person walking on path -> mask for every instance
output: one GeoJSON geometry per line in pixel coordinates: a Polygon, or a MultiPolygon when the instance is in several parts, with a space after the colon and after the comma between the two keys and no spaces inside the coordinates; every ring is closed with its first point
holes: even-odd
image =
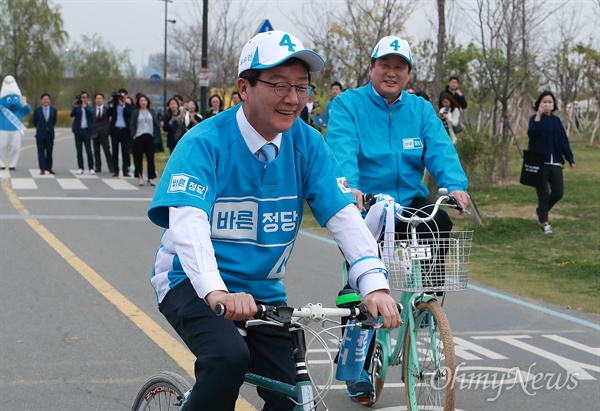
{"type": "Polygon", "coordinates": [[[563,169],[565,158],[572,169],[575,168],[575,162],[568,138],[560,118],[552,113],[558,109],[554,95],[549,91],[545,91],[540,94],[533,107],[536,113],[530,117],[528,132],[529,141],[528,150],[533,152],[542,153],[544,158],[544,167],[542,183],[536,189],[538,200],[538,204],[535,213],[542,232],[549,235],[553,232],[548,220],[548,213],[564,195],[563,169]]]}
{"type": "Polygon", "coordinates": [[[89,172],[91,174],[95,174],[93,162],[93,156],[91,146],[91,133],[93,132],[94,118],[94,113],[92,108],[88,105],[89,95],[87,92],[83,91],[75,100],[70,116],[74,118],[72,128],[75,139],[77,162],[78,167],[77,174],[83,174],[84,170],[83,147],[85,147],[89,172]]]}

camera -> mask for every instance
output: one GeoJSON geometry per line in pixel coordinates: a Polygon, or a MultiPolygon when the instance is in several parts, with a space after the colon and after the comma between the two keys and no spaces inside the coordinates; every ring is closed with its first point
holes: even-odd
{"type": "Polygon", "coordinates": [[[82,105],[82,101],[80,95],[76,95],[75,98],[75,105],[82,105]]]}
{"type": "Polygon", "coordinates": [[[118,98],[124,95],[123,93],[120,93],[116,91],[114,91],[111,93],[111,97],[114,98],[118,98]]]}

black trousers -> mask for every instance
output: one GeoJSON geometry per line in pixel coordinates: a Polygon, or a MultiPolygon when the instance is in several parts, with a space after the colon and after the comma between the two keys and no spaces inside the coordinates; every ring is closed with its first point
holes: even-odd
{"type": "Polygon", "coordinates": [[[38,162],[40,170],[43,171],[51,170],[53,163],[53,153],[54,139],[46,138],[36,138],[36,142],[38,157],[38,162]]]}
{"type": "Polygon", "coordinates": [[[538,199],[538,206],[537,210],[539,221],[543,223],[548,221],[548,215],[553,206],[563,197],[564,193],[563,168],[558,166],[545,165],[542,184],[537,187],[536,188],[538,199]]]}
{"type": "Polygon", "coordinates": [[[110,172],[112,172],[113,166],[113,160],[110,149],[110,142],[108,130],[103,130],[96,133],[92,139],[93,145],[95,172],[101,172],[102,166],[102,162],[101,155],[103,150],[105,157],[107,165],[110,172]]]}
{"type": "Polygon", "coordinates": [[[133,144],[133,155],[135,170],[135,177],[141,178],[143,170],[143,156],[146,155],[148,170],[148,179],[155,179],[156,177],[154,158],[154,143],[153,136],[149,134],[144,134],[135,138],[133,144]]]}
{"type": "Polygon", "coordinates": [[[119,174],[119,144],[121,147],[122,165],[123,175],[127,175],[129,172],[130,161],[129,150],[129,143],[130,137],[128,128],[115,128],[111,136],[112,153],[113,169],[113,173],[119,174]]]}
{"type": "Polygon", "coordinates": [[[77,158],[78,169],[84,169],[83,152],[83,147],[85,147],[86,154],[88,162],[88,169],[91,170],[93,169],[93,155],[91,147],[91,141],[90,134],[88,129],[83,129],[74,133],[75,139],[77,158]]]}
{"type": "MultiPolygon", "coordinates": [[[[293,384],[295,383],[295,370],[292,358],[290,333],[286,330],[265,326],[249,327],[247,337],[241,336],[234,322],[217,316],[203,300],[198,297],[190,281],[186,279],[168,292],[158,308],[196,357],[195,368],[196,381],[189,399],[189,411],[215,410],[224,411],[234,411],[239,392],[246,371],[293,384]]],[[[264,411],[292,411],[295,405],[285,397],[263,390],[257,392],[265,402],[264,411]]]]}

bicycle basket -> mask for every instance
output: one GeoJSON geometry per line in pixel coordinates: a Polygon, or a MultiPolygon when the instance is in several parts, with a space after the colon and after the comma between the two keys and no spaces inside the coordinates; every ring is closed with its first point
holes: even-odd
{"type": "Polygon", "coordinates": [[[379,241],[379,248],[380,254],[389,272],[388,281],[391,289],[410,292],[449,291],[462,291],[467,288],[468,278],[468,269],[473,233],[472,229],[460,231],[436,233],[432,239],[432,233],[417,233],[417,241],[415,245],[408,239],[406,234],[396,233],[394,241],[379,241]]]}

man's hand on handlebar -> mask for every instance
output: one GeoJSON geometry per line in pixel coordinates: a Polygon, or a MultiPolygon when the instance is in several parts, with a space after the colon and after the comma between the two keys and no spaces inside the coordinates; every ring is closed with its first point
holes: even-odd
{"type": "Polygon", "coordinates": [[[362,300],[362,304],[366,306],[369,312],[373,317],[377,318],[378,314],[382,316],[384,320],[383,324],[383,328],[397,328],[402,325],[402,323],[396,302],[387,291],[382,289],[373,291],[365,296],[362,300]]]}
{"type": "Polygon", "coordinates": [[[460,212],[461,215],[465,213],[465,211],[469,205],[470,203],[470,197],[466,192],[458,190],[455,190],[451,192],[450,191],[449,196],[454,198],[458,204],[462,209],[460,212]]]}
{"type": "Polygon", "coordinates": [[[357,206],[359,211],[362,212],[363,210],[364,205],[363,203],[364,195],[360,190],[353,188],[351,190],[357,202],[357,206]]]}
{"type": "Polygon", "coordinates": [[[230,320],[239,321],[245,321],[250,319],[257,313],[257,308],[254,299],[251,294],[241,293],[231,293],[231,294],[221,290],[217,290],[209,293],[205,298],[206,301],[214,312],[218,302],[222,303],[226,308],[225,318],[230,320]]]}

